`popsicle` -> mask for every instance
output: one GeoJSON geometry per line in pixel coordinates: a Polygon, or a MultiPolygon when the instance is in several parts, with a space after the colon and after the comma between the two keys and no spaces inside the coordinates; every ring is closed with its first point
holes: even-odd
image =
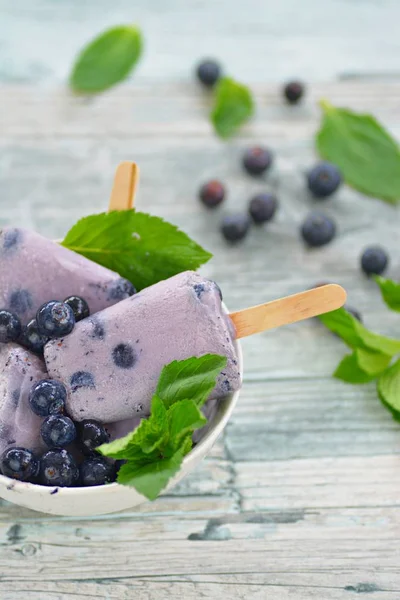
{"type": "Polygon", "coordinates": [[[0,456],[8,447],[22,446],[36,452],[44,451],[45,446],[40,436],[40,427],[43,419],[32,412],[29,405],[29,393],[32,387],[37,381],[48,378],[43,361],[30,352],[15,344],[0,344],[0,456]]]}
{"type": "Polygon", "coordinates": [[[241,380],[234,340],[272,327],[298,320],[337,308],[344,303],[346,295],[340,286],[330,285],[270,303],[228,315],[223,311],[220,289],[216,284],[193,272],[187,271],[154,285],[127,299],[77,324],[72,333],[66,337],[48,342],[45,347],[44,356],[50,377],[61,380],[68,390],[67,409],[72,418],[78,421],[91,418],[107,423],[135,417],[149,416],[151,399],[163,366],[175,360],[212,353],[226,356],[227,364],[219,377],[210,398],[220,398],[240,388],[241,380]]]}

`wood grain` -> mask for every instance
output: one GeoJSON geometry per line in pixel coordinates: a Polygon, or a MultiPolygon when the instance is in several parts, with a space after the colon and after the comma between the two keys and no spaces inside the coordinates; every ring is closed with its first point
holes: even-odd
{"type": "Polygon", "coordinates": [[[118,165],[114,178],[114,181],[108,208],[109,211],[120,210],[128,210],[133,208],[135,196],[139,178],[139,168],[134,162],[124,161],[118,165]]]}

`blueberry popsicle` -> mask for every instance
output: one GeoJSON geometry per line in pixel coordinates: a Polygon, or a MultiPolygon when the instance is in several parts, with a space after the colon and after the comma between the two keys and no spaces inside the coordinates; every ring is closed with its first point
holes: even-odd
{"type": "Polygon", "coordinates": [[[50,300],[62,300],[73,295],[84,297],[92,314],[116,303],[134,292],[133,285],[115,273],[62,246],[35,233],[21,228],[4,227],[0,232],[0,308],[9,310],[17,315],[23,324],[27,324],[35,315],[40,306],[50,300]]]}
{"type": "Polygon", "coordinates": [[[40,428],[43,419],[33,413],[29,405],[29,394],[32,387],[35,383],[47,377],[44,363],[37,356],[15,344],[0,344],[0,456],[8,447],[22,446],[37,452],[43,451],[45,446],[40,434],[40,428]]]}
{"type": "Polygon", "coordinates": [[[127,418],[148,416],[150,412],[150,402],[163,367],[172,361],[212,353],[227,356],[227,366],[219,377],[211,397],[221,397],[240,388],[241,381],[234,342],[235,332],[233,324],[222,308],[220,290],[216,284],[193,272],[185,272],[158,283],[125,300],[78,323],[72,333],[64,338],[50,341],[45,347],[45,360],[50,377],[61,380],[68,390],[67,411],[74,420],[96,419],[104,423],[120,421],[127,418]]]}

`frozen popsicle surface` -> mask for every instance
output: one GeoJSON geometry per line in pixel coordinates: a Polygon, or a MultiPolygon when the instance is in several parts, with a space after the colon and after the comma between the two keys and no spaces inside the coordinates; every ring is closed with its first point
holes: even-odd
{"type": "Polygon", "coordinates": [[[29,393],[32,387],[37,381],[47,378],[44,362],[33,354],[17,345],[11,344],[0,344],[0,455],[9,447],[21,446],[38,453],[46,449],[40,435],[40,427],[43,419],[32,412],[29,405],[29,393]]]}
{"type": "Polygon", "coordinates": [[[48,300],[62,300],[72,295],[82,296],[88,303],[91,313],[99,311],[121,300],[119,283],[121,279],[119,275],[52,241],[45,238],[34,232],[25,229],[5,227],[0,232],[0,307],[17,314],[23,324],[34,318],[39,307],[48,300]]]}
{"type": "Polygon", "coordinates": [[[227,366],[220,375],[211,397],[218,398],[238,389],[241,383],[234,343],[235,331],[229,316],[224,313],[221,303],[220,291],[215,283],[205,279],[196,273],[188,271],[161,282],[77,324],[73,332],[64,338],[51,341],[45,346],[45,360],[50,377],[61,380],[68,389],[67,410],[76,421],[91,418],[99,420],[104,423],[149,415],[151,398],[156,388],[162,368],[173,360],[180,360],[209,353],[216,353],[227,357],[227,366]]]}

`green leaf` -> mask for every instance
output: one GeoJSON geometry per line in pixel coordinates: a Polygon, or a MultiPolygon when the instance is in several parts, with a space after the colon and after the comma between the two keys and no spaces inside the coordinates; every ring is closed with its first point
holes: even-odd
{"type": "Polygon", "coordinates": [[[387,370],[380,376],[378,383],[378,392],[382,401],[394,414],[397,419],[400,414],[400,360],[398,360],[387,370]]]}
{"type": "Polygon", "coordinates": [[[175,403],[188,398],[192,400],[198,407],[202,406],[209,396],[216,384],[216,379],[226,365],[227,361],[226,357],[210,354],[208,354],[197,358],[195,357],[180,361],[175,361],[164,367],[160,376],[156,392],[162,399],[166,407],[168,408],[175,403]]]}
{"type": "Polygon", "coordinates": [[[254,102],[250,90],[245,86],[237,82],[230,78],[226,77],[220,79],[216,87],[216,92],[214,108],[211,114],[211,119],[217,134],[223,138],[227,138],[233,135],[241,125],[247,121],[254,114],[254,102]]]}
{"type": "Polygon", "coordinates": [[[372,350],[389,356],[393,356],[400,352],[400,340],[398,340],[375,334],[367,329],[362,324],[343,308],[319,316],[319,318],[326,327],[335,333],[351,348],[362,348],[366,350],[372,350]]]}
{"type": "Polygon", "coordinates": [[[355,353],[359,367],[366,373],[374,377],[375,377],[382,373],[389,365],[391,361],[392,357],[388,355],[378,352],[358,348],[355,353]]]}
{"type": "Polygon", "coordinates": [[[175,403],[170,407],[167,414],[170,438],[169,444],[171,444],[175,450],[180,447],[182,439],[190,432],[190,438],[194,430],[203,427],[207,422],[207,420],[201,412],[193,400],[186,399],[175,403]]]}
{"type": "Polygon", "coordinates": [[[372,375],[367,373],[361,369],[358,363],[356,352],[350,355],[346,355],[339,364],[335,372],[334,373],[334,377],[348,383],[355,384],[362,384],[367,383],[371,381],[376,378],[376,375],[372,375]]]}
{"type": "Polygon", "coordinates": [[[380,276],[375,276],[375,279],[379,286],[382,294],[383,299],[390,309],[395,311],[400,312],[400,283],[398,283],[380,276]]]}
{"type": "Polygon", "coordinates": [[[113,86],[126,78],[140,58],[142,51],[142,36],[140,30],[133,26],[118,26],[105,31],[83,48],[76,60],[70,76],[70,86],[74,91],[82,93],[95,93],[103,91],[113,86]]]}
{"type": "Polygon", "coordinates": [[[316,141],[319,154],[325,159],[337,165],[341,171],[346,182],[364,194],[382,199],[396,205],[400,199],[400,152],[398,144],[373,116],[366,114],[359,114],[346,109],[336,108],[326,101],[321,101],[321,105],[324,115],[321,128],[317,135],[316,141]]]}
{"type": "Polygon", "coordinates": [[[128,462],[121,467],[117,479],[118,483],[134,487],[138,492],[150,500],[155,500],[168,483],[171,478],[178,472],[181,466],[183,458],[183,453],[180,448],[173,456],[145,465],[137,464],[128,462]]]}
{"type": "Polygon", "coordinates": [[[138,291],[142,289],[185,270],[195,270],[210,259],[212,255],[203,249],[175,226],[157,217],[131,210],[127,210],[93,215],[85,217],[79,221],[70,229],[62,243],[62,245],[118,273],[132,282],[138,291]]]}

